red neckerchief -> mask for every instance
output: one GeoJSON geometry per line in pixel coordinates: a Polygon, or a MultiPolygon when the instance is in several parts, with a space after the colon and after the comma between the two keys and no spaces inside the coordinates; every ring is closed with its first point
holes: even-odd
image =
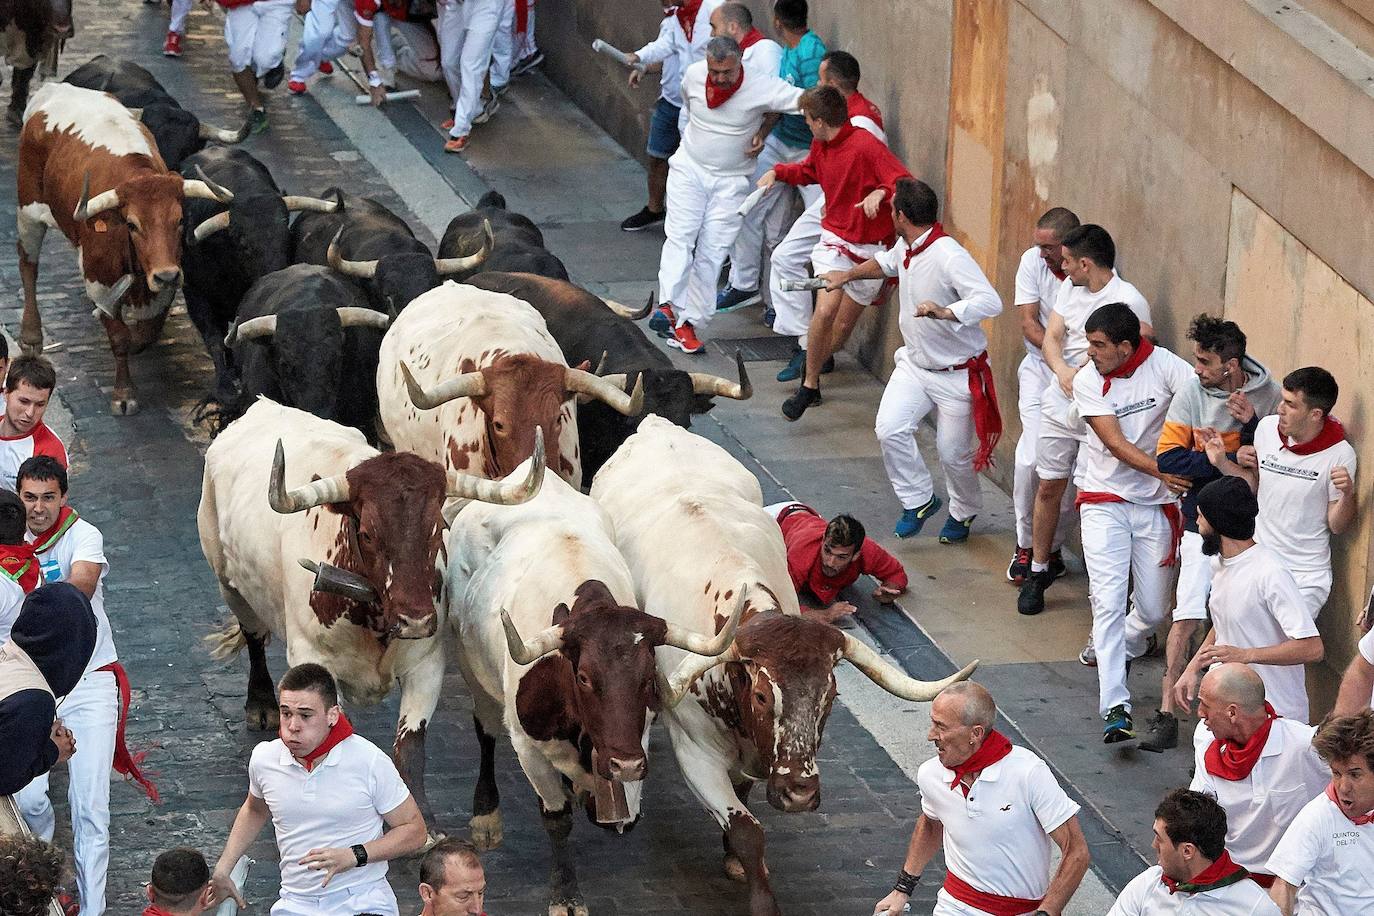
{"type": "Polygon", "coordinates": [[[1206,750],[1204,758],[1205,768],[1208,773],[1228,781],[1238,781],[1248,777],[1257,763],[1267,742],[1274,720],[1280,717],[1271,705],[1265,702],[1267,719],[1245,745],[1237,746],[1214,738],[1206,750]]]}
{"type": "Polygon", "coordinates": [[[175,915],[153,904],[149,904],[142,912],[141,916],[175,916],[175,915]]]}
{"type": "Polygon", "coordinates": [[[741,87],[744,81],[745,73],[745,68],[741,65],[739,69],[739,77],[733,85],[728,87],[718,87],[711,79],[708,72],[705,90],[707,104],[710,109],[718,108],[730,99],[741,87]]]}
{"type": "Polygon", "coordinates": [[[41,534],[36,536],[32,543],[33,553],[41,553],[50,549],[80,517],[70,506],[64,506],[60,510],[57,518],[53,525],[41,534]]]}
{"type": "Polygon", "coordinates": [[[355,732],[345,714],[341,711],[338,719],[325,738],[317,748],[307,754],[302,758],[298,758],[308,772],[312,771],[316,761],[324,757],[327,753],[355,732]]]}
{"type": "Polygon", "coordinates": [[[1102,390],[1103,395],[1108,394],[1113,379],[1127,377],[1134,373],[1145,361],[1153,351],[1154,345],[1146,338],[1142,337],[1139,344],[1130,357],[1115,369],[1105,375],[1102,390]]]}
{"type": "Polygon", "coordinates": [[[34,557],[34,546],[30,544],[0,544],[0,571],[17,583],[26,594],[34,590],[40,582],[40,568],[34,557]]]}
{"type": "Polygon", "coordinates": [[[692,40],[696,21],[703,0],[682,0],[684,1],[665,13],[665,18],[669,16],[676,16],[685,36],[690,44],[692,40]]]}
{"type": "Polygon", "coordinates": [[[912,260],[928,248],[936,241],[947,236],[940,222],[935,222],[927,233],[924,241],[914,248],[909,248],[904,257],[903,268],[907,268],[912,260]]]}
{"type": "Polygon", "coordinates": [[[1310,455],[1324,450],[1344,441],[1346,437],[1344,428],[1340,421],[1329,416],[1324,419],[1323,427],[1316,437],[1306,443],[1296,444],[1289,444],[1287,436],[1281,436],[1281,450],[1287,450],[1297,455],[1310,455]]]}
{"type": "Polygon", "coordinates": [[[875,122],[879,128],[884,128],[884,124],[881,110],[868,99],[856,90],[846,99],[847,113],[850,118],[857,117],[867,117],[875,122]]]}
{"type": "Polygon", "coordinates": [[[1061,267],[1056,267],[1048,264],[1046,265],[1052,274],[1057,280],[1062,282],[1068,276],[1063,271],[1061,267]]]}
{"type": "Polygon", "coordinates": [[[765,38],[762,32],[755,27],[751,27],[739,42],[740,48],[742,52],[765,38]]]}
{"type": "MultiPolygon", "coordinates": [[[[1363,826],[1374,822],[1374,809],[1365,814],[1353,817],[1345,815],[1355,826],[1363,826]]],[[[1345,813],[1338,800],[1333,782],[1328,785],[1325,791],[1326,797],[1341,810],[1343,816],[1345,813]]]]}
{"type": "Polygon", "coordinates": [[[1234,884],[1249,877],[1249,872],[1232,861],[1227,851],[1223,850],[1221,856],[1191,880],[1183,882],[1176,881],[1167,875],[1161,873],[1161,881],[1169,890],[1171,895],[1180,892],[1194,894],[1216,889],[1234,884]]]}
{"type": "Polygon", "coordinates": [[[951,790],[959,788],[967,799],[969,789],[961,781],[968,774],[980,771],[996,763],[1007,756],[1012,751],[1012,743],[998,731],[994,729],[988,732],[979,748],[964,762],[952,768],[954,778],[950,785],[951,790]]]}
{"type": "Polygon", "coordinates": [[[528,27],[530,4],[531,0],[516,0],[516,6],[515,29],[516,34],[523,34],[528,31],[528,27]]]}

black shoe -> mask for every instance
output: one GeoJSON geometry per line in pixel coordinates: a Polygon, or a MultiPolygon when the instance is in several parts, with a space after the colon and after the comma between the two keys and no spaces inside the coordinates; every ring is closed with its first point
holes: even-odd
{"type": "Polygon", "coordinates": [[[1017,608],[1019,614],[1029,616],[1036,615],[1044,611],[1045,607],[1044,595],[1046,590],[1053,581],[1053,576],[1050,570],[1032,572],[1027,575],[1022,586],[1018,597],[1017,608]]]}
{"type": "Polygon", "coordinates": [[[278,87],[283,80],[285,73],[284,62],[280,62],[262,77],[264,89],[272,90],[278,87]]]}
{"type": "Polygon", "coordinates": [[[1148,736],[1137,745],[1142,750],[1158,753],[1178,747],[1178,719],[1172,714],[1161,710],[1148,719],[1148,736]]]}
{"type": "Polygon", "coordinates": [[[620,225],[621,231],[632,232],[641,231],[663,223],[665,218],[665,212],[653,212],[646,206],[637,213],[625,219],[620,225]]]}
{"type": "Polygon", "coordinates": [[[1060,550],[1056,550],[1052,552],[1048,565],[1054,579],[1062,578],[1066,574],[1067,570],[1060,550]]]}
{"type": "Polygon", "coordinates": [[[833,372],[835,368],[835,361],[833,355],[826,360],[821,369],[821,374],[829,374],[833,372]]]}
{"type": "Polygon", "coordinates": [[[1030,548],[1023,548],[1018,546],[1015,551],[1006,571],[1006,577],[1008,581],[1017,586],[1023,585],[1030,572],[1030,566],[1032,559],[1032,552],[1030,548]]]}
{"type": "Polygon", "coordinates": [[[785,418],[790,421],[795,421],[801,417],[808,407],[821,403],[822,398],[819,389],[814,389],[801,385],[796,392],[783,403],[782,412],[785,418]]]}

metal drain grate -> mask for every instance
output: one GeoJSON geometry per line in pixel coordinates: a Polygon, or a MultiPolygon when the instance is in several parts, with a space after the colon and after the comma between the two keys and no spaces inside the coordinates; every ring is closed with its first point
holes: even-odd
{"type": "Polygon", "coordinates": [[[762,337],[718,340],[713,342],[713,346],[728,357],[733,357],[735,351],[739,350],[746,362],[785,361],[791,358],[795,345],[795,338],[772,335],[762,337]]]}

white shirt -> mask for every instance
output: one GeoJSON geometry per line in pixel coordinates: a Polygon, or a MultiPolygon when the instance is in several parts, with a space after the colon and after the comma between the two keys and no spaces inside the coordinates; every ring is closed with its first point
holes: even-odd
{"type": "Polygon", "coordinates": [[[411,796],[390,757],[356,733],[335,746],[307,772],[279,738],[256,745],[249,762],[249,793],[265,802],[270,810],[279,850],[282,894],[313,897],[384,880],[389,866],[382,860],[338,873],[325,889],[321,889],[322,873],[297,864],[313,848],[345,848],[373,841],[383,835],[384,815],[396,809],[411,796]]]}
{"type": "Polygon", "coordinates": [[[16,582],[5,575],[0,574],[0,646],[9,640],[14,621],[20,613],[25,596],[23,590],[16,582]]]}
{"type": "MultiPolygon", "coordinates": [[[[103,583],[110,568],[103,551],[103,536],[97,528],[79,517],[48,551],[35,555],[40,562],[40,570],[43,582],[70,581],[73,562],[82,561],[98,564],[101,568],[96,588],[91,603],[97,625],[96,647],[85,671],[89,673],[114,662],[118,659],[112,636],[112,629],[104,608],[103,583]]],[[[26,530],[25,539],[29,544],[35,541],[34,535],[26,530]]]]}
{"type": "MultiPolygon", "coordinates": [[[[1163,347],[1156,346],[1151,354],[1128,378],[1112,378],[1108,392],[1103,394],[1104,378],[1090,361],[1075,375],[1073,387],[1073,399],[1082,418],[1115,416],[1126,439],[1148,455],[1155,455],[1172,396],[1195,379],[1192,366],[1163,347]]],[[[1082,491],[1113,493],[1137,505],[1160,505],[1176,501],[1163,481],[1128,466],[1110,452],[1089,423],[1087,439],[1079,455],[1079,486],[1082,491]]]]}
{"type": "Polygon", "coordinates": [[[1155,865],[1131,880],[1117,899],[1107,916],[1167,916],[1171,914],[1194,914],[1198,916],[1277,916],[1281,911],[1257,883],[1247,878],[1225,887],[1193,894],[1183,892],[1171,893],[1162,880],[1162,867],[1155,865]]]}
{"type": "Polygon", "coordinates": [[[68,464],[68,456],[64,445],[58,436],[45,424],[40,422],[30,433],[24,436],[10,438],[0,437],[0,487],[12,491],[16,491],[16,476],[19,468],[25,460],[36,455],[46,455],[56,458],[65,469],[68,464]]]}
{"type": "Polygon", "coordinates": [[[1345,441],[1310,455],[1299,455],[1281,447],[1277,415],[1261,418],[1255,432],[1254,444],[1259,464],[1258,514],[1255,540],[1276,550],[1291,571],[1330,572],[1330,530],[1327,522],[1329,503],[1340,499],[1340,493],[1330,481],[1330,471],[1337,466],[1345,466],[1354,480],[1357,460],[1355,450],[1345,441]]]}
{"type": "MultiPolygon", "coordinates": [[[[725,0],[703,0],[694,24],[692,41],[688,41],[676,15],[664,15],[656,38],[635,52],[644,66],[661,63],[660,97],[679,107],[682,105],[681,88],[682,74],[691,64],[704,59],[706,46],[711,37],[710,16],[725,0]]],[[[779,71],[775,66],[773,76],[779,71]]]]}
{"type": "Polygon", "coordinates": [[[966,799],[959,788],[949,788],[955,774],[933,757],[918,768],[917,780],[924,816],[942,824],[945,861],[950,871],[975,888],[996,895],[1040,899],[1049,887],[1052,843],[1048,836],[1076,814],[1080,807],[1069,798],[1040,757],[1023,747],[1014,747],[1008,756],[983,770],[973,784],[966,799]]]}
{"type": "MultiPolygon", "coordinates": [[[[1033,246],[1021,255],[1015,279],[1015,306],[1038,303],[1039,320],[1042,327],[1048,327],[1049,319],[1061,290],[1066,285],[1073,286],[1068,279],[1056,277],[1040,255],[1039,247],[1033,246]]],[[[1027,339],[1023,339],[1027,353],[1036,359],[1043,359],[1042,350],[1027,339]]]]}
{"type": "Polygon", "coordinates": [[[759,129],[765,115],[771,112],[797,113],[802,90],[773,75],[746,69],[742,85],[726,102],[711,110],[706,101],[707,62],[701,60],[686,69],[682,82],[682,93],[686,125],[678,155],[686,155],[700,167],[718,177],[749,177],[755,168],[757,159],[748,155],[749,140],[759,129]]]}
{"type": "Polygon", "coordinates": [[[1273,720],[1268,739],[1251,773],[1243,779],[1232,781],[1207,773],[1204,754],[1210,743],[1195,744],[1195,773],[1189,788],[1214,796],[1226,813],[1228,824],[1226,846],[1235,862],[1253,872],[1267,873],[1267,864],[1285,829],[1309,801],[1324,790],[1332,776],[1310,743],[1316,728],[1287,717],[1273,720]]]}
{"type": "Polygon", "coordinates": [[[978,322],[1002,313],[1001,300],[971,255],[956,241],[948,236],[939,238],[904,267],[907,251],[923,244],[931,230],[926,231],[909,246],[900,237],[891,249],[879,252],[874,256],[885,275],[899,277],[899,325],[905,344],[905,353],[915,366],[932,370],[945,369],[965,362],[987,350],[987,339],[978,322]],[[954,312],[955,320],[915,317],[918,304],[927,299],[954,312]]]}
{"type": "MultiPolygon", "coordinates": [[[[1231,559],[1218,558],[1213,564],[1213,577],[1208,605],[1217,634],[1216,643],[1244,648],[1265,648],[1289,640],[1320,635],[1315,621],[1292,576],[1278,553],[1257,544],[1231,559]]],[[[1267,699],[1280,715],[1306,723],[1310,717],[1304,665],[1269,665],[1255,664],[1251,666],[1264,682],[1267,699]]]]}
{"type": "MultiPolygon", "coordinates": [[[[1068,366],[1078,366],[1086,363],[1088,348],[1085,327],[1086,321],[1095,310],[1103,305],[1118,302],[1126,304],[1140,319],[1143,324],[1152,324],[1149,306],[1145,298],[1133,285],[1114,274],[1111,280],[1097,293],[1091,293],[1087,286],[1077,287],[1067,280],[1060,286],[1053,309],[1060,314],[1066,327],[1061,357],[1068,366]]],[[[1148,450],[1153,454],[1157,443],[1148,450]]]]}
{"type": "Polygon", "coordinates": [[[1295,912],[1301,916],[1356,916],[1374,913],[1374,824],[1356,826],[1323,792],[1306,805],[1290,825],[1268,863],[1267,871],[1298,888],[1295,912]]]}
{"type": "MultiPolygon", "coordinates": [[[[1363,635],[1358,644],[1358,649],[1361,655],[1370,665],[1374,665],[1374,629],[1363,635]]],[[[1374,696],[1371,696],[1371,706],[1374,706],[1374,696]]]]}
{"type": "Polygon", "coordinates": [[[771,39],[764,38],[754,43],[743,51],[742,60],[745,66],[764,74],[772,76],[780,76],[783,49],[779,44],[771,39]]]}

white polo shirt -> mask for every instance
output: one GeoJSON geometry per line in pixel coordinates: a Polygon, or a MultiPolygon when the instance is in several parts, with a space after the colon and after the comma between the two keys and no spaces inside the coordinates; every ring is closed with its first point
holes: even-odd
{"type": "MultiPolygon", "coordinates": [[[[1103,394],[1104,378],[1090,361],[1075,375],[1072,397],[1081,417],[1115,416],[1126,439],[1150,456],[1155,454],[1168,409],[1174,395],[1196,379],[1191,365],[1164,348],[1156,346],[1148,358],[1128,378],[1113,378],[1107,393],[1103,394]]],[[[1078,485],[1081,491],[1113,493],[1136,505],[1161,505],[1176,500],[1161,480],[1127,466],[1110,452],[1089,425],[1087,438],[1079,455],[1078,485]]]]}
{"type": "MultiPolygon", "coordinates": [[[[1257,544],[1231,559],[1217,558],[1213,563],[1212,585],[1208,605],[1217,634],[1216,643],[1244,648],[1265,648],[1292,639],[1300,639],[1320,635],[1313,615],[1281,557],[1269,548],[1257,544]]],[[[1264,680],[1266,697],[1279,715],[1306,723],[1310,717],[1304,665],[1271,665],[1253,664],[1252,668],[1264,680]]]]}
{"type": "Polygon", "coordinates": [[[929,235],[930,229],[909,246],[900,237],[892,248],[879,251],[873,256],[887,277],[899,277],[899,327],[905,343],[903,351],[915,366],[930,370],[944,369],[964,363],[987,350],[987,339],[978,322],[1001,314],[1002,304],[1000,298],[969,253],[951,237],[939,238],[904,267],[903,263],[909,248],[918,248],[929,235]],[[916,317],[917,304],[929,300],[954,312],[955,320],[916,317]]]}
{"type": "MultiPolygon", "coordinates": [[[[1038,247],[1032,246],[1021,256],[1015,279],[1015,306],[1038,303],[1039,319],[1042,327],[1047,327],[1049,319],[1061,290],[1065,285],[1072,286],[1067,278],[1061,279],[1055,276],[1040,254],[1038,247]]],[[[1037,359],[1043,359],[1042,350],[1024,338],[1024,344],[1028,354],[1037,359]]]]}
{"type": "Polygon", "coordinates": [[[1266,871],[1298,888],[1295,913],[1305,916],[1353,916],[1374,912],[1374,824],[1356,826],[1323,792],[1306,805],[1289,826],[1270,859],[1266,871]]]}
{"type": "MultiPolygon", "coordinates": [[[[1358,649],[1361,655],[1370,665],[1374,665],[1374,629],[1363,635],[1358,644],[1358,649]]],[[[1371,706],[1374,706],[1374,696],[1371,696],[1371,706]]]]}
{"type": "Polygon", "coordinates": [[[1297,572],[1331,572],[1330,531],[1327,521],[1329,503],[1340,498],[1340,492],[1330,481],[1330,471],[1337,466],[1345,466],[1354,480],[1357,460],[1354,450],[1347,440],[1311,455],[1299,455],[1281,446],[1277,414],[1259,419],[1254,440],[1259,467],[1258,512],[1255,540],[1270,547],[1283,557],[1286,567],[1297,572]]]}
{"type": "Polygon", "coordinates": [[[1162,880],[1162,867],[1155,865],[1131,880],[1119,896],[1107,916],[1165,916],[1169,914],[1194,914],[1198,916],[1277,916],[1281,911],[1257,883],[1247,878],[1225,887],[1193,894],[1184,892],[1172,893],[1162,880]]]}
{"type": "Polygon", "coordinates": [[[1085,325],[1091,314],[1103,305],[1119,302],[1128,305],[1144,324],[1152,324],[1148,302],[1132,284],[1113,274],[1112,279],[1097,293],[1091,293],[1087,286],[1077,287],[1068,281],[1061,285],[1053,308],[1064,320],[1066,330],[1062,356],[1068,366],[1078,366],[1087,362],[1087,343],[1085,325]]]}
{"type": "Polygon", "coordinates": [[[45,424],[40,422],[29,434],[12,438],[0,437],[0,486],[11,491],[16,491],[16,476],[19,468],[25,460],[36,455],[45,455],[55,458],[65,469],[68,465],[68,456],[64,445],[58,436],[45,424]]]}
{"type": "Polygon", "coordinates": [[[252,753],[249,768],[249,792],[266,803],[271,812],[280,857],[281,889],[284,895],[312,897],[386,880],[387,862],[374,862],[339,873],[322,889],[323,873],[297,864],[313,848],[345,848],[373,841],[383,835],[383,816],[405,802],[410,793],[389,756],[366,739],[355,733],[334,747],[307,772],[280,739],[259,743],[252,753]]]}
{"type": "Polygon", "coordinates": [[[1190,788],[1214,796],[1226,812],[1228,825],[1226,847],[1235,862],[1253,872],[1267,873],[1267,862],[1287,827],[1307,803],[1329,785],[1331,774],[1310,743],[1316,728],[1290,718],[1278,718],[1272,723],[1268,739],[1251,773],[1244,779],[1232,781],[1208,773],[1205,766],[1205,752],[1210,743],[1195,746],[1195,772],[1190,788]]]}
{"type": "MultiPolygon", "coordinates": [[[[1004,896],[1039,900],[1049,887],[1052,843],[1048,835],[1078,813],[1079,805],[1069,798],[1042,759],[1023,747],[1014,747],[1008,756],[981,771],[965,798],[960,788],[949,788],[955,774],[933,757],[918,768],[917,780],[924,815],[942,824],[944,855],[949,871],[979,890],[1004,896]]],[[[942,905],[955,913],[973,912],[942,890],[938,893],[942,905]]]]}
{"type": "MultiPolygon", "coordinates": [[[[40,563],[40,571],[43,583],[70,581],[73,562],[83,561],[98,564],[101,570],[91,604],[97,624],[96,644],[86,674],[118,660],[110,623],[104,608],[103,584],[110,568],[103,551],[103,535],[96,527],[79,517],[51,548],[36,556],[40,563]]],[[[32,544],[36,537],[26,531],[25,541],[32,544]]]]}

